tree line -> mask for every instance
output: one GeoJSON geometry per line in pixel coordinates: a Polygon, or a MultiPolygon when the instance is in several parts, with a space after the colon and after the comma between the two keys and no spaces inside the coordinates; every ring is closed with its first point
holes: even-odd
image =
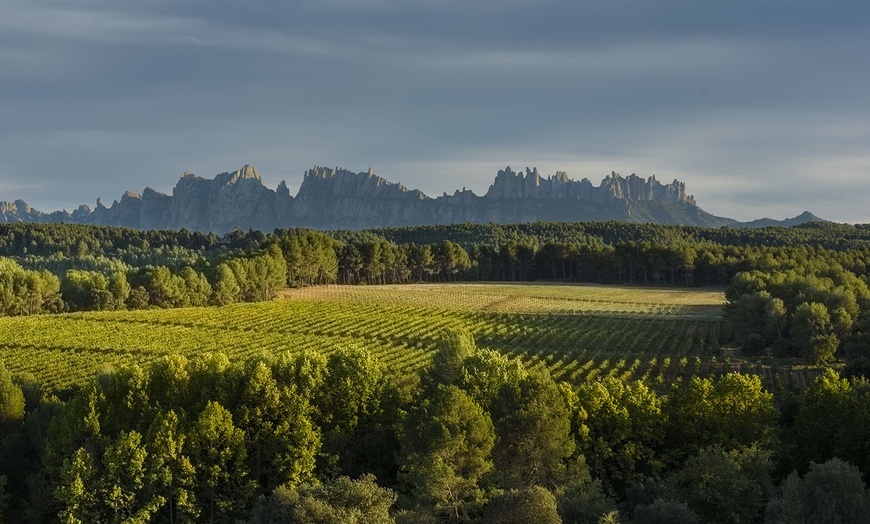
{"type": "Polygon", "coordinates": [[[194,266],[188,265],[175,269],[165,265],[147,265],[136,268],[115,262],[98,269],[67,269],[58,275],[47,269],[27,269],[14,259],[0,257],[0,315],[19,315],[80,311],[138,309],[150,307],[188,307],[268,300],[287,285],[287,265],[280,249],[273,245],[264,249],[241,252],[214,260],[210,263],[202,261],[194,266]]]}
{"type": "Polygon", "coordinates": [[[870,255],[870,228],[837,224],[809,224],[794,228],[717,229],[608,222],[575,224],[564,223],[434,226],[354,232],[323,232],[300,229],[276,230],[272,233],[235,231],[222,237],[182,231],[139,231],[121,228],[57,224],[13,224],[0,226],[0,255],[5,256],[0,283],[0,313],[12,315],[71,310],[132,308],[214,304],[266,299],[280,287],[325,284],[382,284],[415,282],[555,280],[661,286],[726,286],[737,274],[802,272],[807,267],[832,267],[866,281],[869,275],[866,261],[870,255]]]}
{"type": "Polygon", "coordinates": [[[27,375],[13,376],[0,366],[0,512],[11,522],[92,522],[507,523],[521,522],[612,523],[704,522],[715,523],[862,522],[870,510],[870,384],[864,379],[845,380],[829,369],[804,390],[775,402],[756,377],[732,372],[712,379],[696,377],[660,393],[639,382],[608,378],[571,386],[497,352],[477,348],[467,332],[447,332],[427,369],[413,377],[394,378],[366,349],[344,348],[325,355],[317,352],[259,356],[234,364],[221,354],[206,354],[192,360],[174,354],[147,366],[132,365],[101,375],[64,402],[46,393],[27,375]]]}
{"type": "Polygon", "coordinates": [[[811,365],[826,365],[841,357],[848,359],[847,373],[870,376],[870,292],[866,276],[861,277],[837,264],[823,259],[796,264],[788,269],[756,270],[741,272],[734,276],[726,289],[725,317],[731,337],[747,355],[764,355],[778,357],[802,357],[811,365]]]}

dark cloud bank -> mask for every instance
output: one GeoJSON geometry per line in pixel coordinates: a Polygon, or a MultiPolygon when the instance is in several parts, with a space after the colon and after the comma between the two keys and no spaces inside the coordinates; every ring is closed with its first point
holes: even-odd
{"type": "Polygon", "coordinates": [[[270,186],[285,178],[293,192],[311,164],[341,165],[360,172],[372,165],[379,175],[434,195],[465,186],[483,194],[498,168],[536,166],[544,175],[565,169],[572,177],[599,180],[611,171],[684,180],[704,210],[741,219],[794,216],[805,209],[835,221],[870,222],[864,195],[870,193],[870,109],[865,92],[870,79],[864,51],[870,47],[868,8],[859,3],[784,2],[557,2],[337,1],[299,2],[2,2],[0,37],[0,200],[23,198],[39,209],[66,208],[149,186],[168,192],[185,169],[207,177],[253,162],[270,186]]]}

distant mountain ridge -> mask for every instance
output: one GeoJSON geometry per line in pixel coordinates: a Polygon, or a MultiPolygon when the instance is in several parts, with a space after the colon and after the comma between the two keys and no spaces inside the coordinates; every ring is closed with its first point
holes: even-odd
{"type": "Polygon", "coordinates": [[[624,177],[612,171],[597,187],[585,178],[576,182],[561,170],[552,176],[542,177],[535,168],[515,173],[510,167],[499,171],[485,195],[479,196],[466,189],[434,198],[377,176],[372,169],[358,174],[345,169],[316,166],[306,172],[297,195],[292,197],[284,180],[273,190],[266,187],[256,169],[249,164],[234,172],[223,172],[211,180],[184,172],[169,196],[147,186],[141,194],[129,191],[107,208],[99,198],[94,209],[82,204],[74,212],[58,211],[47,213],[33,209],[25,201],[0,202],[0,222],[69,222],[148,229],[183,229],[223,233],[236,228],[270,231],[275,228],[302,227],[321,229],[353,229],[459,223],[512,223],[542,221],[603,221],[614,220],[713,227],[730,226],[763,227],[773,225],[793,225],[820,220],[809,212],[785,221],[765,219],[744,223],[710,214],[699,208],[683,182],[660,183],[654,176],[644,179],[634,174],[624,177]]]}

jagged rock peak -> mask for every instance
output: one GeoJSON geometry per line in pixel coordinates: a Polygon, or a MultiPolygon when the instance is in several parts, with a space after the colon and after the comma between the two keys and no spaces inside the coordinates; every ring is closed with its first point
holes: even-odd
{"type": "Polygon", "coordinates": [[[261,179],[255,167],[249,164],[245,164],[237,173],[239,174],[240,178],[254,178],[259,180],[261,179]]]}
{"type": "Polygon", "coordinates": [[[285,181],[283,180],[282,180],[277,187],[276,192],[276,194],[281,196],[282,197],[289,197],[290,193],[289,189],[285,181]]]}
{"type": "Polygon", "coordinates": [[[315,165],[314,168],[306,171],[297,198],[350,197],[399,198],[411,197],[417,199],[427,198],[423,193],[417,190],[408,190],[403,184],[391,182],[376,175],[372,167],[365,172],[355,173],[344,168],[337,167],[333,169],[315,165]]]}
{"type": "Polygon", "coordinates": [[[485,196],[489,198],[502,199],[538,199],[577,200],[593,202],[604,202],[612,200],[639,200],[694,204],[694,198],[685,194],[685,184],[676,180],[670,184],[660,184],[653,175],[645,180],[635,174],[625,177],[614,171],[605,177],[599,186],[595,187],[585,178],[578,182],[574,181],[563,171],[557,171],[555,175],[545,178],[540,177],[537,169],[526,168],[524,173],[514,173],[508,165],[504,170],[500,170],[485,196]]]}
{"type": "Polygon", "coordinates": [[[31,208],[27,203],[20,199],[13,202],[0,202],[0,214],[5,215],[9,214],[11,216],[26,215],[31,213],[31,208]]]}
{"type": "Polygon", "coordinates": [[[226,172],[220,174],[215,177],[214,180],[219,186],[228,186],[236,184],[244,180],[252,180],[257,182],[262,186],[262,180],[257,171],[252,165],[247,164],[240,169],[232,173],[226,172]]]}

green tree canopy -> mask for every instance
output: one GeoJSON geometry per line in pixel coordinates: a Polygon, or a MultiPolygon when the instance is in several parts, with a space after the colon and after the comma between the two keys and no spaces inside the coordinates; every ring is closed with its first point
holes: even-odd
{"type": "Polygon", "coordinates": [[[497,437],[493,455],[496,471],[494,475],[501,486],[508,488],[523,488],[535,485],[555,487],[564,484],[567,460],[574,452],[575,444],[571,431],[570,412],[563,396],[548,374],[534,373],[514,386],[506,385],[502,387],[492,407],[492,415],[497,437]]]}
{"type": "Polygon", "coordinates": [[[659,498],[650,504],[640,505],[634,509],[632,524],[698,524],[701,522],[696,515],[685,503],[666,499],[659,498]]]}
{"type": "Polygon", "coordinates": [[[768,521],[777,524],[798,524],[808,522],[821,522],[835,524],[858,524],[866,522],[870,511],[870,495],[861,478],[861,474],[855,466],[836,458],[821,464],[812,464],[806,475],[801,480],[795,472],[784,481],[782,498],[774,502],[768,509],[768,521]]]}
{"type": "Polygon", "coordinates": [[[340,477],[322,484],[306,484],[296,487],[289,485],[280,486],[266,499],[255,508],[251,524],[391,524],[395,522],[389,512],[397,497],[393,491],[379,486],[373,476],[368,475],[355,480],[345,477],[340,477]]]}
{"type": "Polygon", "coordinates": [[[25,414],[25,397],[21,388],[14,382],[11,374],[0,360],[0,437],[3,434],[4,426],[9,427],[16,423],[23,421],[25,414]]]}
{"type": "Polygon", "coordinates": [[[688,456],[707,446],[718,445],[730,450],[750,446],[756,443],[764,448],[771,448],[776,442],[776,422],[778,414],[771,393],[765,390],[759,376],[736,373],[729,373],[717,379],[693,377],[685,383],[673,387],[665,400],[663,409],[668,415],[666,431],[672,462],[680,463],[688,456]]]}
{"type": "Polygon", "coordinates": [[[562,520],[557,510],[556,500],[552,493],[538,485],[510,491],[494,497],[490,500],[484,508],[483,516],[481,520],[481,524],[524,524],[533,522],[537,524],[561,524],[562,520]]]}
{"type": "Polygon", "coordinates": [[[482,494],[478,482],[493,468],[490,456],[495,440],[494,428],[490,417],[458,387],[439,385],[432,393],[431,397],[423,399],[408,414],[402,436],[399,460],[401,479],[409,486],[419,502],[443,514],[452,522],[465,521],[469,509],[481,501],[482,494]]]}
{"type": "Polygon", "coordinates": [[[831,317],[825,305],[817,302],[806,302],[799,305],[795,310],[792,322],[791,335],[792,344],[796,346],[800,353],[810,364],[819,365],[827,364],[833,359],[839,344],[839,340],[834,332],[834,327],[831,322],[831,317]]]}
{"type": "Polygon", "coordinates": [[[583,384],[578,390],[578,400],[587,415],[584,425],[588,428],[588,437],[582,450],[593,476],[602,480],[610,493],[621,493],[632,482],[657,474],[662,468],[661,451],[666,419],[662,412],[661,399],[641,381],[624,382],[617,379],[608,378],[604,380],[583,384]]]}
{"type": "Polygon", "coordinates": [[[688,459],[683,466],[666,479],[666,491],[673,500],[684,501],[703,522],[713,524],[737,524],[757,521],[763,510],[772,487],[770,472],[772,465],[769,452],[753,447],[730,451],[717,446],[703,449],[696,455],[688,459]]]}
{"type": "Polygon", "coordinates": [[[201,517],[213,522],[232,522],[237,518],[242,516],[242,511],[250,502],[255,489],[255,483],[249,479],[249,472],[246,465],[247,453],[245,447],[246,436],[243,431],[235,426],[230,412],[218,403],[210,401],[196,419],[190,434],[190,459],[195,471],[196,481],[193,494],[202,509],[201,517]]]}

